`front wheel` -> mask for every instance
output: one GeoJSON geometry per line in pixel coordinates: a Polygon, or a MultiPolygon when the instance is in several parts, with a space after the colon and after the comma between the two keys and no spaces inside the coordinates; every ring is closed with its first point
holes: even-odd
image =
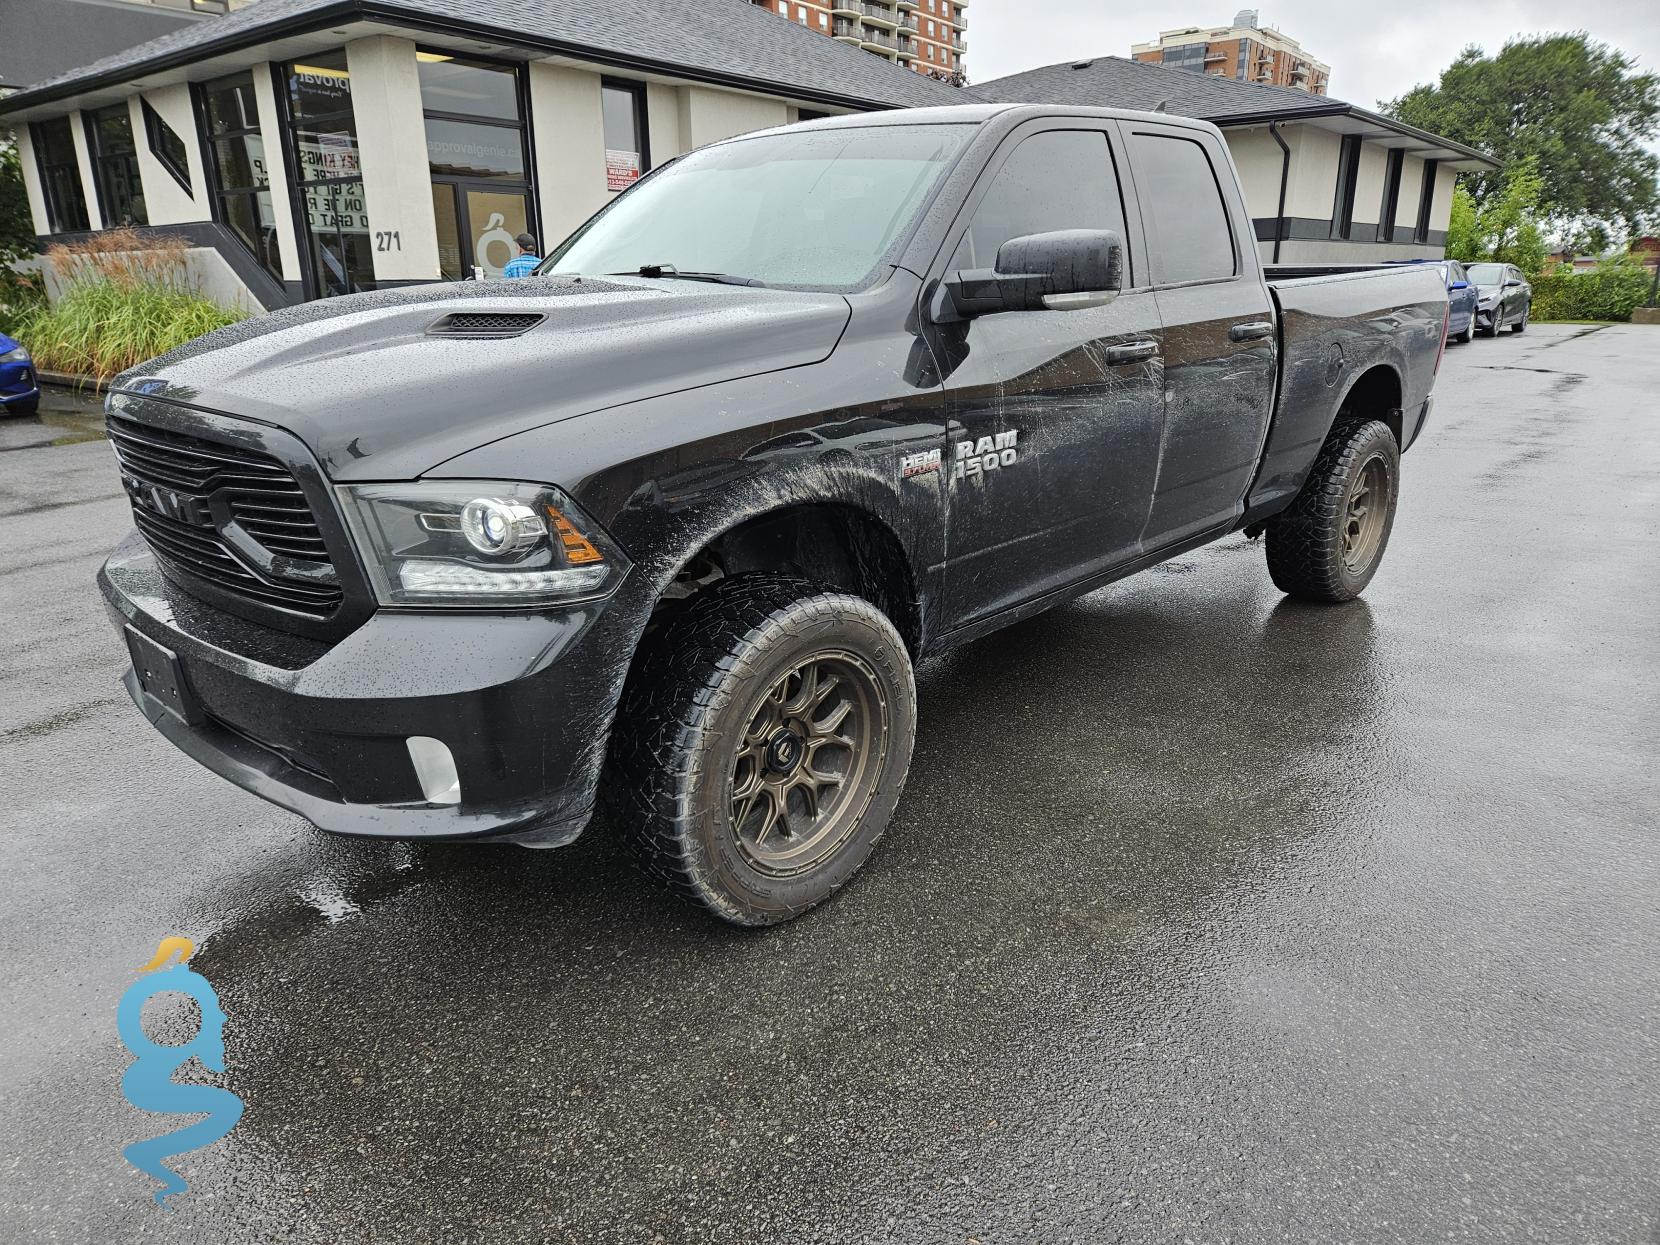
{"type": "Polygon", "coordinates": [[[1516,323],[1510,326],[1511,332],[1518,335],[1525,332],[1530,314],[1532,304],[1528,304],[1523,307],[1520,320],[1516,323]]]}
{"type": "Polygon", "coordinates": [[[1341,603],[1358,597],[1374,575],[1389,541],[1398,497],[1400,450],[1390,429],[1382,421],[1351,421],[1340,423],[1327,438],[1302,489],[1292,506],[1270,521],[1266,528],[1266,556],[1272,581],[1286,594],[1314,601],[1341,603]]]}
{"type": "Polygon", "coordinates": [[[1473,341],[1476,331],[1475,314],[1472,312],[1464,328],[1457,336],[1457,340],[1462,344],[1468,344],[1473,341]]]}
{"type": "Polygon", "coordinates": [[[763,927],[796,917],[830,897],[865,863],[893,812],[907,776],[914,741],[916,700],[910,657],[893,624],[868,601],[779,575],[753,575],[721,581],[694,598],[650,643],[623,699],[611,785],[649,869],[679,893],[733,924],[763,927]]]}

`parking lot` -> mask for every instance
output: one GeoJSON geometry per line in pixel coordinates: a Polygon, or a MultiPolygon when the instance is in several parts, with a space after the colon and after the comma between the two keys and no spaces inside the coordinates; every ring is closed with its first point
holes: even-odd
{"type": "Polygon", "coordinates": [[[604,824],[561,853],[332,841],[186,761],[144,723],[117,682],[128,661],[92,584],[100,558],[130,526],[108,448],[82,416],[0,427],[0,745],[4,992],[0,1013],[0,1239],[40,1241],[1059,1242],[1434,1241],[1649,1242],[1660,1240],[1660,623],[1660,330],[1542,325],[1447,351],[1432,425],[1405,461],[1402,507],[1385,565],[1363,601],[1332,609],[1286,603],[1270,585],[1259,546],[1235,537],[955,652],[920,670],[921,719],[913,779],[881,849],[835,902],[784,929],[741,933],[669,900],[638,876],[604,824]],[[188,934],[228,1014],[228,1077],[247,1113],[226,1140],[176,1161],[192,1189],[160,1212],[121,1147],[181,1125],[123,1102],[115,1003],[164,934],[188,934]]]}

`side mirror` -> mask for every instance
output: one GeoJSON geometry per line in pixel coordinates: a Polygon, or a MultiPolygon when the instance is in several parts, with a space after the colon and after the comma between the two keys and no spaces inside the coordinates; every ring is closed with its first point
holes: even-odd
{"type": "Polygon", "coordinates": [[[1453,282],[1449,287],[1449,290],[1454,291],[1464,290],[1469,288],[1469,282],[1462,280],[1453,282]]]}
{"type": "Polygon", "coordinates": [[[1077,310],[1109,303],[1122,289],[1122,242],[1112,230],[1071,230],[1012,238],[999,248],[995,269],[965,270],[947,276],[936,293],[930,314],[937,323],[955,322],[1003,312],[1043,310],[1077,310]]]}
{"type": "Polygon", "coordinates": [[[1522,282],[1512,278],[1504,281],[1503,288],[1508,289],[1521,287],[1522,282]]]}

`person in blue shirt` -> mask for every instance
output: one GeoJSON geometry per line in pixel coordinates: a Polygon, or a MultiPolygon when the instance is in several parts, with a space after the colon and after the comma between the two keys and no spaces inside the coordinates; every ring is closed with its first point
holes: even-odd
{"type": "Polygon", "coordinates": [[[505,267],[503,275],[507,278],[520,278],[532,275],[535,269],[543,260],[536,254],[537,242],[534,236],[527,233],[521,233],[514,238],[519,252],[505,267]]]}

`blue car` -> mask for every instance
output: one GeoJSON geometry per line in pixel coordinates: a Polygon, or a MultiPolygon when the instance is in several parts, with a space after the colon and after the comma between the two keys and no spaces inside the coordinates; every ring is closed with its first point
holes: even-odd
{"type": "Polygon", "coordinates": [[[1456,261],[1419,259],[1388,261],[1393,264],[1427,264],[1436,266],[1441,272],[1448,292],[1450,311],[1447,332],[1448,337],[1463,343],[1472,341],[1477,330],[1478,290],[1470,280],[1464,265],[1456,261]]]}
{"type": "Polygon", "coordinates": [[[38,408],[40,395],[35,368],[27,349],[5,334],[0,333],[0,411],[7,415],[34,415],[38,408]]]}

